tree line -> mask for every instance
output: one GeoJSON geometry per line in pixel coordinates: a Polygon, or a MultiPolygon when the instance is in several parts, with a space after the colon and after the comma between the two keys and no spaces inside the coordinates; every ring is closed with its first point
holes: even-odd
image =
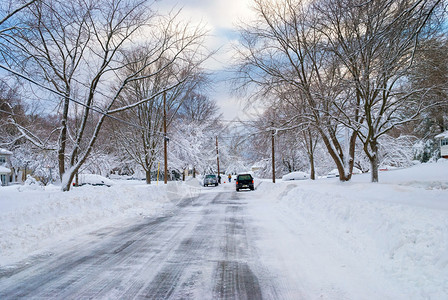
{"type": "Polygon", "coordinates": [[[219,118],[217,104],[202,92],[208,83],[208,75],[202,66],[212,53],[204,46],[207,33],[202,24],[194,25],[182,19],[179,11],[162,14],[156,10],[153,1],[137,0],[116,1],[104,0],[86,1],[37,0],[33,1],[3,1],[1,9],[3,18],[0,22],[1,97],[0,108],[1,124],[0,145],[19,152],[16,159],[35,165],[44,173],[53,168],[65,191],[69,190],[77,172],[102,164],[122,172],[143,168],[149,184],[154,164],[160,159],[161,135],[162,98],[166,94],[170,132],[172,168],[180,171],[190,164],[201,170],[211,162],[209,145],[201,141],[213,138],[221,125],[215,121],[219,118]]]}
{"type": "Polygon", "coordinates": [[[446,2],[434,0],[400,0],[396,1],[370,0],[366,1],[348,0],[287,0],[283,1],[253,0],[253,6],[256,16],[255,20],[240,25],[241,41],[236,48],[235,66],[238,89],[246,92],[251,102],[264,104],[268,109],[260,117],[259,129],[280,131],[288,142],[304,150],[311,174],[314,179],[316,146],[323,146],[337,168],[341,182],[350,180],[359,150],[368,158],[373,182],[378,182],[379,158],[388,140],[407,134],[430,129],[432,133],[447,130],[447,67],[446,2]],[[414,131],[410,132],[409,127],[414,127],[414,131]]]}

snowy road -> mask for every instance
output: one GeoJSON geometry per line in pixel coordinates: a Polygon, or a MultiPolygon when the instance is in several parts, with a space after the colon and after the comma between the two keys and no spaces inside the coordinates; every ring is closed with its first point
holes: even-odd
{"type": "Polygon", "coordinates": [[[43,256],[31,263],[20,268],[0,271],[0,299],[35,298],[78,299],[83,298],[117,299],[147,298],[156,299],[271,299],[278,298],[271,273],[264,268],[255,248],[257,233],[257,228],[248,213],[249,202],[253,200],[256,192],[235,192],[232,184],[215,188],[204,188],[198,197],[182,200],[170,214],[162,217],[148,219],[124,228],[112,227],[97,230],[83,243],[47,257],[43,256]]]}

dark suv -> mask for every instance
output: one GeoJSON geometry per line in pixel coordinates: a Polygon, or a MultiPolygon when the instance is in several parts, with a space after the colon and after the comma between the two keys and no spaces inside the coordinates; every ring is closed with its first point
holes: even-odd
{"type": "Polygon", "coordinates": [[[238,191],[241,189],[246,189],[254,190],[254,180],[251,174],[240,174],[237,176],[236,183],[236,191],[238,191]]]}

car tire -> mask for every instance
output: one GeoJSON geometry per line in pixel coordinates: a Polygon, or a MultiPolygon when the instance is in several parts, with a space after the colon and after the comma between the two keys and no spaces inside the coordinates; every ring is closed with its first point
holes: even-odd
{"type": "Polygon", "coordinates": [[[236,188],[236,191],[239,192],[239,188],[236,188]]]}
{"type": "Polygon", "coordinates": [[[215,183],[215,187],[218,186],[218,183],[215,183]]]}

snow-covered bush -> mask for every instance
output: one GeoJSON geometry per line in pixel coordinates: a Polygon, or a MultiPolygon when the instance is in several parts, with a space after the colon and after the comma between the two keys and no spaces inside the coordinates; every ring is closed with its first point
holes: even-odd
{"type": "Polygon", "coordinates": [[[20,191],[33,190],[37,190],[44,189],[44,185],[39,181],[30,175],[27,175],[27,178],[23,186],[21,186],[17,189],[20,191]]]}
{"type": "Polygon", "coordinates": [[[416,142],[413,146],[413,153],[414,159],[419,161],[422,162],[427,162],[433,160],[434,160],[440,156],[440,150],[437,143],[432,139],[427,139],[429,140],[420,140],[416,142]]]}

